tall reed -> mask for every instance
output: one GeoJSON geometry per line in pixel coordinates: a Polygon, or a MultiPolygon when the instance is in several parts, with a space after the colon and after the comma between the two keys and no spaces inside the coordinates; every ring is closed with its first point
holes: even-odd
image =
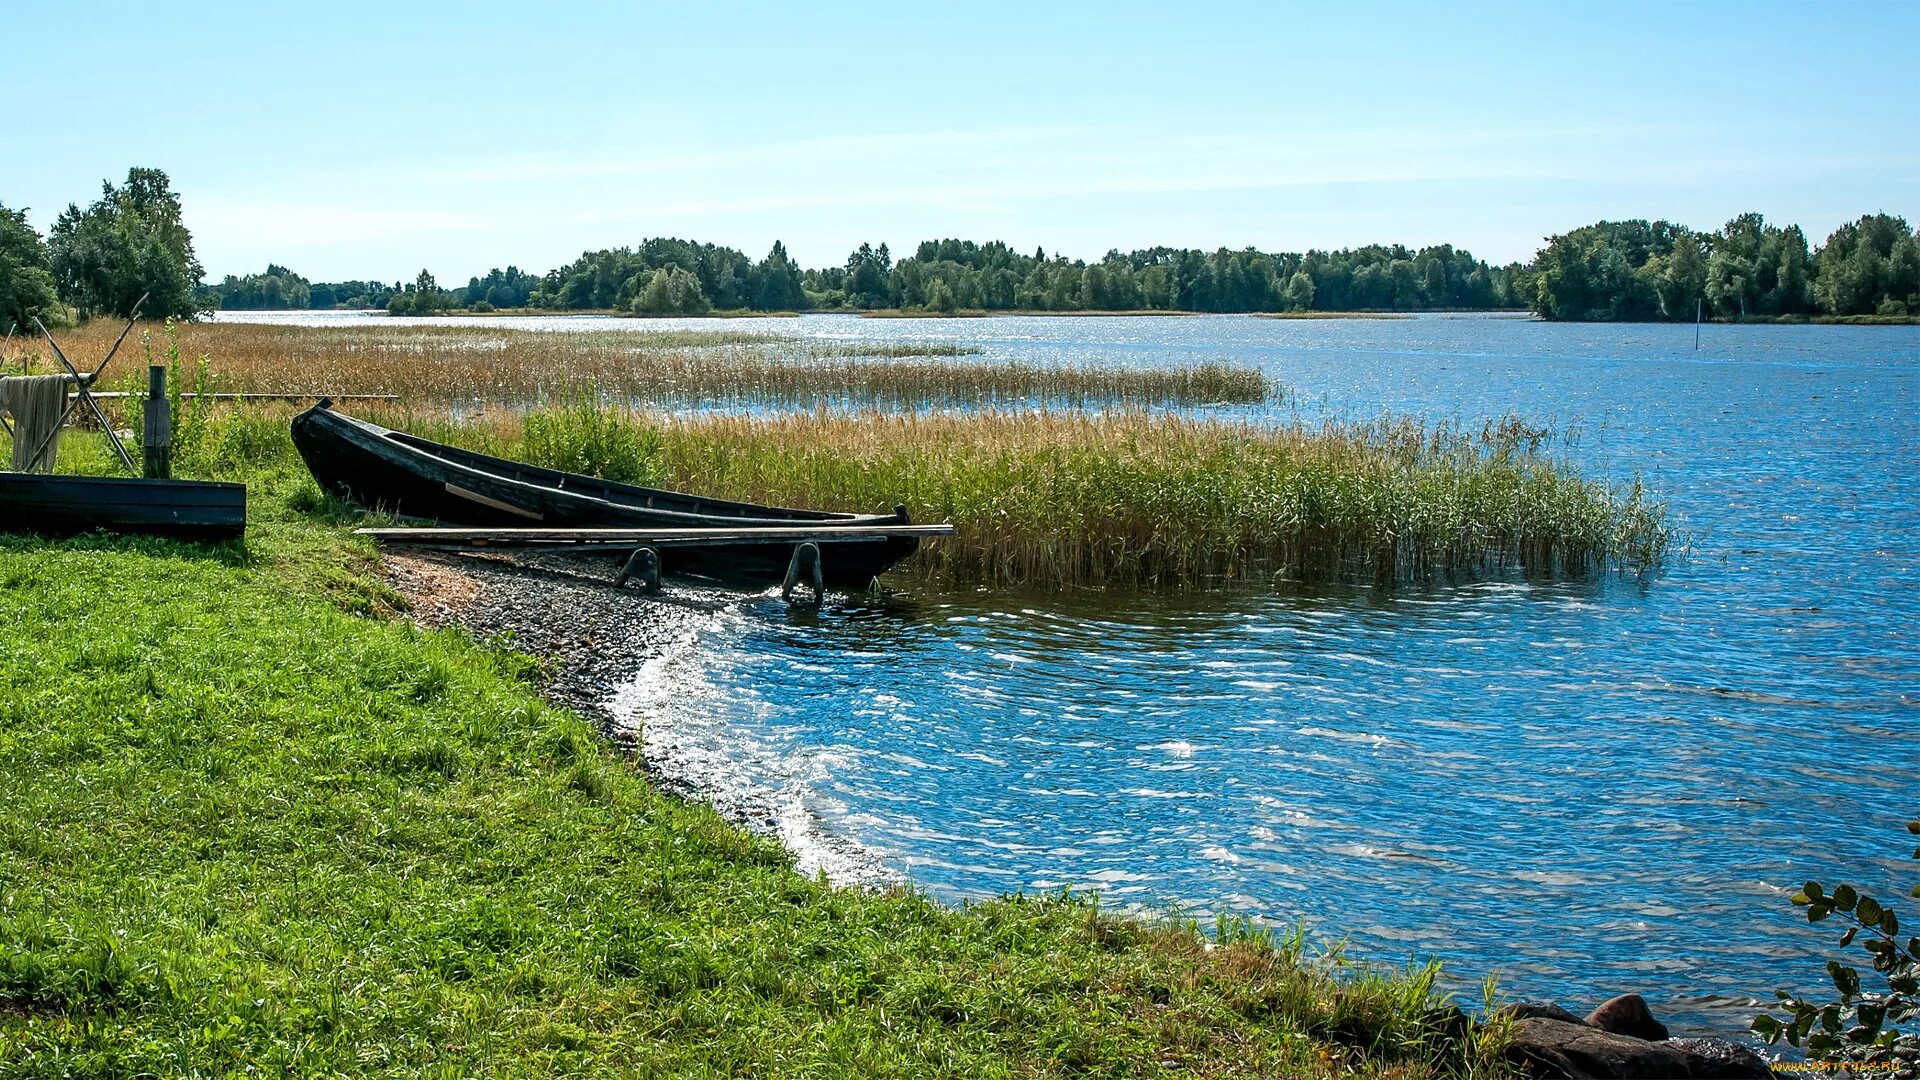
{"type": "MultiPolygon", "coordinates": [[[[1053,405],[1188,405],[1212,402],[1260,403],[1277,392],[1259,371],[1216,362],[1177,368],[1062,366],[967,359],[978,348],[946,342],[835,341],[727,331],[528,331],[479,326],[406,326],[302,327],[202,322],[180,328],[180,346],[189,355],[206,355],[222,391],[306,394],[395,394],[412,406],[534,406],[589,397],[606,405],[932,407],[1045,403],[1053,405]]],[[[103,356],[119,327],[100,320],[60,336],[75,358],[103,356]]]]}
{"type": "Polygon", "coordinates": [[[1659,565],[1673,539],[1668,513],[1636,482],[1619,486],[1585,479],[1548,452],[1547,433],[1510,422],[1469,430],[1402,419],[1273,427],[1136,412],[811,413],[781,416],[667,416],[578,408],[521,415],[500,413],[463,422],[399,418],[394,421],[431,437],[564,468],[602,459],[616,478],[743,500],[845,510],[882,511],[904,501],[917,521],[951,521],[958,534],[925,546],[905,572],[952,583],[1054,588],[1099,585],[1190,587],[1259,580],[1418,579],[1518,568],[1542,574],[1581,574],[1612,567],[1641,572],[1659,565]]]}

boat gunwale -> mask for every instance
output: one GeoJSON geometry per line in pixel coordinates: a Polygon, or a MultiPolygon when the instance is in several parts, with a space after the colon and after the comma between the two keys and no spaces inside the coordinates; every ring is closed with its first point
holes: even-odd
{"type": "Polygon", "coordinates": [[[307,419],[319,424],[323,414],[341,422],[331,430],[344,441],[425,479],[429,476],[404,460],[424,461],[461,479],[479,479],[506,487],[508,493],[531,492],[542,498],[562,498],[587,507],[604,507],[613,511],[692,521],[716,521],[732,527],[758,523],[788,525],[799,522],[831,528],[900,524],[899,515],[868,515],[767,506],[714,499],[663,489],[646,488],[514,461],[443,444],[380,426],[319,403],[296,418],[296,423],[307,419]],[[648,497],[683,503],[762,512],[759,516],[668,509],[639,503],[648,497]],[[467,462],[497,463],[500,467],[555,477],[554,483],[540,483],[467,462]],[[566,479],[576,479],[634,500],[627,502],[564,486],[566,479]],[[764,517],[766,511],[785,516],[764,517]]]}

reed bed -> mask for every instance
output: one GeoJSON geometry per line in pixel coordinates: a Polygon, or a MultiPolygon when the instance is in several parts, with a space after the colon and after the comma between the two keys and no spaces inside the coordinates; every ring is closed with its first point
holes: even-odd
{"type": "Polygon", "coordinates": [[[1060,589],[1088,586],[1199,587],[1268,580],[1422,580],[1520,569],[1535,575],[1580,575],[1613,568],[1640,573],[1658,567],[1673,540],[1667,509],[1635,483],[1617,485],[1586,479],[1547,452],[1551,434],[1509,421],[1475,431],[1403,420],[1272,427],[1141,412],[816,413],[766,417],[710,415],[686,418],[578,407],[453,421],[397,416],[388,421],[436,439],[562,468],[734,499],[880,513],[903,501],[917,521],[952,521],[958,534],[923,548],[900,572],[948,584],[1060,589]]]}
{"type": "MultiPolygon", "coordinates": [[[[952,343],[836,341],[725,331],[548,332],[477,326],[305,327],[212,323],[178,326],[178,349],[188,357],[206,356],[216,391],[312,395],[395,394],[411,407],[531,407],[584,400],[625,406],[814,406],[912,408],[1046,404],[1054,406],[1164,406],[1265,402],[1279,393],[1257,369],[1216,363],[1169,369],[1044,365],[964,359],[977,348],[952,343]]],[[[61,334],[62,345],[76,361],[104,356],[120,327],[100,320],[61,334]]],[[[120,381],[139,376],[142,350],[138,329],[107,376],[120,381]]],[[[167,351],[166,331],[148,330],[155,352],[167,351]]]]}

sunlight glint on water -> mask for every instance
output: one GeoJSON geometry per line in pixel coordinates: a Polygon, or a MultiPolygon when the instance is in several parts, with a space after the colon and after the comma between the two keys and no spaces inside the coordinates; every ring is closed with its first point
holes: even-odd
{"type": "Polygon", "coordinates": [[[1656,579],[1167,597],[919,597],[888,609],[790,617],[767,598],[747,599],[670,661],[674,705],[633,703],[651,738],[698,743],[681,766],[774,794],[783,835],[858,846],[941,897],[1094,886],[1112,903],[1199,916],[1228,910],[1350,935],[1355,952],[1391,962],[1436,952],[1465,980],[1498,969],[1508,994],[1587,1005],[1626,989],[1647,993],[1678,1030],[1742,1029],[1754,997],[1818,984],[1830,934],[1806,926],[1785,899],[1802,879],[1844,877],[1897,896],[1913,882],[1902,823],[1920,809],[1920,327],[1707,327],[1696,353],[1691,326],[1566,326],[1487,317],[1291,322],[1251,318],[890,320],[824,317],[775,321],[774,333],[977,343],[985,360],[1138,364],[1231,360],[1258,364],[1292,392],[1283,408],[1221,408],[1220,415],[1370,418],[1387,411],[1475,424],[1511,412],[1578,432],[1571,452],[1591,474],[1643,477],[1674,505],[1695,543],[1692,556],[1656,579]]]}

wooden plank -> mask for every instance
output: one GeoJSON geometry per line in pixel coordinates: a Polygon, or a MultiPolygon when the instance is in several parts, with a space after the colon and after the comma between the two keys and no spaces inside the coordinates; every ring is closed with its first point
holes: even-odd
{"type": "Polygon", "coordinates": [[[718,545],[876,542],[889,539],[951,536],[955,530],[951,524],[928,525],[796,526],[719,528],[649,528],[645,529],[589,528],[361,528],[354,532],[390,544],[505,547],[531,546],[580,548],[590,544],[601,550],[638,546],[714,546],[718,545]]]}
{"type": "Polygon", "coordinates": [[[774,526],[655,528],[438,527],[360,528],[354,533],[381,539],[411,537],[461,540],[482,539],[549,541],[585,540],[616,541],[685,538],[715,538],[743,536],[791,540],[855,532],[883,536],[944,536],[954,534],[952,524],[902,525],[872,524],[841,526],[825,524],[798,524],[774,526]]]}
{"type": "MultiPolygon", "coordinates": [[[[631,552],[642,547],[676,549],[680,548],[797,545],[797,541],[785,538],[773,539],[761,538],[745,539],[735,538],[672,538],[649,541],[607,542],[531,541],[381,541],[390,544],[398,543],[409,547],[467,551],[511,548],[520,550],[562,553],[617,553],[631,552]]],[[[829,545],[879,543],[886,541],[889,537],[868,535],[853,531],[846,535],[819,538],[816,543],[829,545]]]]}
{"type": "Polygon", "coordinates": [[[544,515],[478,493],[450,482],[445,482],[442,487],[448,494],[465,499],[507,514],[537,521],[544,519],[544,515]]]}
{"type": "MultiPolygon", "coordinates": [[[[183,399],[205,398],[222,401],[314,401],[325,395],[336,401],[399,401],[401,396],[394,394],[343,394],[238,392],[198,393],[188,392],[181,395],[183,399]]],[[[139,397],[144,395],[122,391],[95,392],[92,396],[98,399],[116,399],[130,396],[139,397]]]]}

